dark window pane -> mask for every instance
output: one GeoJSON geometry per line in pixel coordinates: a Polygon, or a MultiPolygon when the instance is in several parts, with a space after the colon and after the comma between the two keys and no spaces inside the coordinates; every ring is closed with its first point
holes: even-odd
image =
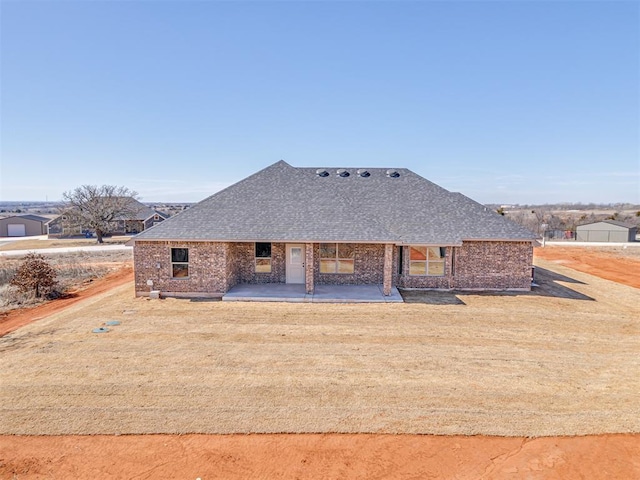
{"type": "Polygon", "coordinates": [[[334,243],[321,243],[320,246],[320,258],[336,258],[336,244],[334,243]]]}
{"type": "Polygon", "coordinates": [[[188,277],[188,264],[173,264],[172,267],[172,272],[173,277],[178,278],[183,278],[188,277]]]}
{"type": "Polygon", "coordinates": [[[183,262],[185,263],[189,261],[188,256],[188,249],[186,248],[172,248],[171,251],[171,256],[172,262],[183,262]]]}
{"type": "Polygon", "coordinates": [[[255,269],[256,273],[270,273],[271,271],[271,259],[269,258],[257,258],[256,260],[255,269]]]}
{"type": "Polygon", "coordinates": [[[270,258],[271,256],[271,243],[260,243],[256,242],[255,247],[255,256],[259,258],[270,258]]]}
{"type": "Polygon", "coordinates": [[[345,259],[355,258],[355,245],[351,244],[338,244],[338,258],[345,259]]]}

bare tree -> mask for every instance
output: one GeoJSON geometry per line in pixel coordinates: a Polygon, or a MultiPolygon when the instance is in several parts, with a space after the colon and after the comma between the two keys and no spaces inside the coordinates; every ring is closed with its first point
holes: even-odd
{"type": "Polygon", "coordinates": [[[63,200],[65,201],[64,212],[68,218],[71,225],[83,228],[87,228],[95,231],[98,243],[103,243],[103,235],[114,229],[118,221],[134,218],[139,207],[136,201],[137,193],[122,186],[104,185],[100,186],[90,185],[83,185],[71,191],[63,192],[63,200]]]}

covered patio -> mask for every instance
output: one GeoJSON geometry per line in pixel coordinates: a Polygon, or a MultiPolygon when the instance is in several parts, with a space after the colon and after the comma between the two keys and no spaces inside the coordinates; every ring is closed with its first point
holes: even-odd
{"type": "Polygon", "coordinates": [[[390,296],[383,295],[383,285],[316,285],[313,293],[308,294],[304,284],[265,283],[267,284],[240,284],[233,287],[222,297],[222,301],[251,301],[274,302],[303,302],[326,303],[402,303],[403,299],[396,287],[392,287],[390,296]]]}

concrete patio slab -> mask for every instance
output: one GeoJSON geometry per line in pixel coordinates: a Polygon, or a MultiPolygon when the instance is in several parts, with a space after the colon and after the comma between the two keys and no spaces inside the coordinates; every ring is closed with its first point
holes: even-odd
{"type": "Polygon", "coordinates": [[[298,284],[241,284],[233,287],[222,297],[222,301],[259,301],[284,302],[344,303],[402,303],[403,300],[398,290],[394,287],[390,296],[383,296],[382,285],[316,285],[314,294],[306,294],[304,285],[298,284]]]}
{"type": "Polygon", "coordinates": [[[312,301],[315,302],[338,303],[367,303],[371,302],[378,303],[404,302],[401,296],[395,286],[392,290],[391,295],[384,297],[381,285],[316,285],[312,301]]]}
{"type": "Polygon", "coordinates": [[[312,296],[305,293],[305,284],[241,284],[233,287],[222,297],[222,301],[267,301],[290,302],[310,302],[312,296]]]}

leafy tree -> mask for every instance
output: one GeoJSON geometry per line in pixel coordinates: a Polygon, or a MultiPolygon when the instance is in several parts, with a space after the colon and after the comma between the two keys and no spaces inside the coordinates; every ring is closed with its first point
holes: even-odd
{"type": "Polygon", "coordinates": [[[71,225],[82,228],[86,228],[95,231],[98,243],[103,243],[103,236],[110,231],[117,225],[117,221],[134,218],[139,207],[136,201],[137,193],[122,186],[104,185],[100,186],[90,185],[84,185],[71,191],[63,193],[64,206],[63,211],[71,225]]]}
{"type": "Polygon", "coordinates": [[[32,252],[25,256],[24,260],[16,272],[13,278],[10,282],[10,285],[16,287],[21,293],[34,293],[36,297],[41,297],[47,295],[52,291],[56,281],[56,271],[45,259],[43,255],[32,252]]]}

